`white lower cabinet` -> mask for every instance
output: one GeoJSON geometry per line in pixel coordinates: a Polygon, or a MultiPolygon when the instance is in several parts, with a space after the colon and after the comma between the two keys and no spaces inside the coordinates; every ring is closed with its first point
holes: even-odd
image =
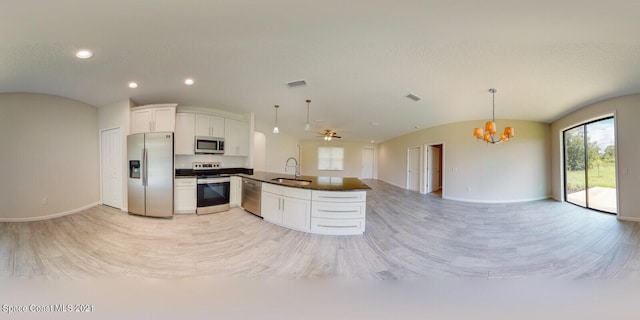
{"type": "Polygon", "coordinates": [[[270,222],[289,228],[301,231],[310,231],[311,205],[311,191],[302,189],[273,185],[274,184],[263,183],[262,191],[261,210],[261,214],[264,219],[270,222]]]}
{"type": "Polygon", "coordinates": [[[242,178],[238,176],[231,176],[230,179],[230,206],[233,207],[238,207],[241,205],[242,189],[242,178]]]}
{"type": "Polygon", "coordinates": [[[332,219],[313,217],[312,220],[311,231],[314,233],[334,235],[347,235],[362,234],[364,230],[365,219],[332,219]]]}
{"type": "Polygon", "coordinates": [[[282,214],[281,205],[282,197],[279,195],[273,194],[269,192],[265,192],[263,189],[261,200],[261,214],[264,220],[275,223],[280,224],[282,223],[282,214]]]}
{"type": "Polygon", "coordinates": [[[337,235],[353,235],[362,234],[365,229],[366,205],[366,191],[317,191],[313,190],[312,197],[311,232],[315,233],[337,235]]]}
{"type": "Polygon", "coordinates": [[[321,191],[275,185],[268,183],[262,183],[262,196],[261,213],[264,220],[289,228],[301,231],[331,235],[356,235],[361,234],[365,231],[366,209],[366,191],[321,191]]]}
{"type": "Polygon", "coordinates": [[[306,200],[286,197],[282,197],[282,225],[294,229],[304,231],[310,231],[310,220],[311,200],[306,200]]]}
{"type": "Polygon", "coordinates": [[[196,178],[188,178],[182,179],[176,179],[174,184],[175,188],[174,193],[174,213],[195,213],[197,208],[197,187],[196,178]]]}

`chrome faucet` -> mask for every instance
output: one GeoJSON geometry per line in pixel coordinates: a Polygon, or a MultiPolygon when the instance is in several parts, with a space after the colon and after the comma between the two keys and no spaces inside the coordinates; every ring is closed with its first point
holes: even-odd
{"type": "Polygon", "coordinates": [[[295,157],[291,157],[287,159],[285,166],[285,172],[287,172],[287,169],[290,167],[295,167],[295,177],[296,179],[300,178],[300,172],[298,162],[296,158],[295,157]],[[289,160],[294,160],[295,162],[295,166],[288,166],[289,160]]]}

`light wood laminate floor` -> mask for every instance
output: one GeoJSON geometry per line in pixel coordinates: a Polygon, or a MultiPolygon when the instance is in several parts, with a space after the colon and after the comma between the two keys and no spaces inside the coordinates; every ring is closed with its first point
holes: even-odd
{"type": "Polygon", "coordinates": [[[200,277],[217,277],[279,279],[306,278],[368,279],[491,278],[640,278],[640,227],[635,223],[618,221],[615,216],[591,211],[569,204],[550,200],[511,204],[484,204],[457,202],[405,190],[377,180],[365,180],[373,189],[368,193],[366,231],[363,236],[329,236],[309,234],[286,229],[266,222],[238,208],[228,212],[201,216],[191,215],[177,215],[172,219],[158,219],[131,215],[106,206],[98,206],[76,214],[39,222],[0,223],[0,277],[16,277],[66,279],[114,277],[187,278],[200,277]]]}

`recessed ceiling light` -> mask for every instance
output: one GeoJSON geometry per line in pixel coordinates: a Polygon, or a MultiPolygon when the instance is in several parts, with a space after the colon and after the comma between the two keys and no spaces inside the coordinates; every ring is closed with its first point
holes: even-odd
{"type": "Polygon", "coordinates": [[[372,140],[371,139],[370,143],[374,143],[376,141],[372,140]]]}
{"type": "Polygon", "coordinates": [[[83,49],[76,52],[75,55],[78,58],[83,59],[87,59],[93,57],[94,53],[90,50],[83,49]]]}
{"type": "Polygon", "coordinates": [[[135,82],[130,82],[128,85],[129,88],[137,88],[138,86],[139,85],[135,82]]]}
{"type": "Polygon", "coordinates": [[[195,81],[193,79],[189,78],[187,78],[187,80],[186,78],[184,82],[185,84],[186,85],[193,85],[195,81]]]}

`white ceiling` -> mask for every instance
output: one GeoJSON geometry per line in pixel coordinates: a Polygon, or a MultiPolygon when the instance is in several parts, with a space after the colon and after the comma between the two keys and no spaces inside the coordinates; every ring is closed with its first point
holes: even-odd
{"type": "Polygon", "coordinates": [[[316,130],[334,129],[348,141],[386,140],[422,128],[465,120],[483,120],[491,117],[491,96],[486,90],[496,87],[496,118],[550,122],[573,110],[602,99],[640,91],[640,0],[587,1],[583,0],[554,1],[476,0],[451,1],[303,0],[115,0],[105,1],[55,0],[4,1],[0,13],[0,92],[36,92],[60,95],[100,106],[130,98],[139,104],[174,102],[188,106],[205,106],[237,113],[255,112],[256,120],[271,124],[274,120],[273,104],[279,104],[279,130],[304,139],[313,135],[303,131],[306,115],[306,98],[312,99],[311,118],[316,130]],[[75,50],[88,47],[96,52],[94,58],[82,61],[74,57],[75,50]],[[303,79],[309,83],[307,87],[288,88],[285,83],[303,79]],[[410,91],[424,99],[416,103],[405,97],[410,91]],[[197,83],[189,88],[182,83],[186,77],[193,77],[197,83]],[[126,87],[131,80],[139,83],[137,90],[126,87]]]}

